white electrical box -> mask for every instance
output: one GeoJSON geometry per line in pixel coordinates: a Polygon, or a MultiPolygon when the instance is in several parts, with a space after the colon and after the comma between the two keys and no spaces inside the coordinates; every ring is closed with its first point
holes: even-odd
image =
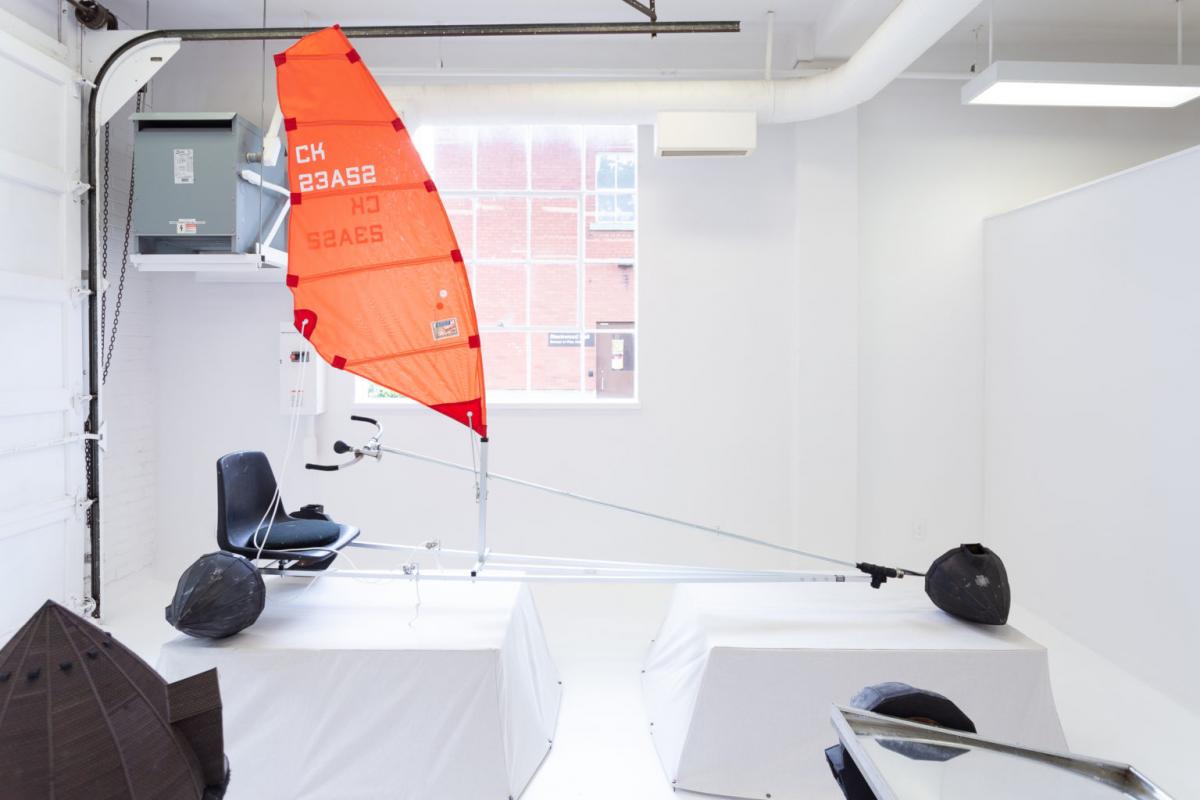
{"type": "Polygon", "coordinates": [[[660,112],[656,115],[655,132],[655,154],[662,157],[748,156],[756,147],[757,127],[756,114],[751,111],[739,112],[660,112]]]}
{"type": "Polygon", "coordinates": [[[279,351],[280,355],[279,366],[280,412],[290,415],[296,409],[300,415],[315,415],[325,412],[325,388],[326,372],[324,362],[308,340],[291,325],[280,324],[279,351]]]}

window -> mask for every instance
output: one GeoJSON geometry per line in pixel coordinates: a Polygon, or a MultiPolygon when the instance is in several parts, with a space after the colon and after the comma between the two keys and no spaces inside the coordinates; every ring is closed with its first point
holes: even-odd
{"type": "Polygon", "coordinates": [[[634,154],[626,152],[603,152],[596,155],[597,214],[592,227],[596,229],[632,229],[635,221],[634,207],[635,195],[635,168],[634,154]]]}
{"type": "MultiPolygon", "coordinates": [[[[554,403],[628,402],[636,398],[637,270],[636,266],[637,170],[636,128],[632,126],[507,126],[455,127],[430,126],[419,128],[413,139],[441,194],[466,262],[480,326],[489,403],[554,403]]],[[[360,379],[356,391],[357,402],[404,402],[396,394],[360,379]]]]}

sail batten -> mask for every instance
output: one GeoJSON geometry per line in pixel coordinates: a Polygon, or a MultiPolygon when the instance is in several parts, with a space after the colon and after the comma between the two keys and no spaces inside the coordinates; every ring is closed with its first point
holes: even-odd
{"type": "Polygon", "coordinates": [[[480,335],[464,260],[442,201],[402,122],[341,30],[335,26],[305,37],[275,58],[278,94],[288,143],[288,180],[292,197],[287,284],[294,297],[296,327],[328,363],[423,404],[487,436],[487,422],[480,335]]]}

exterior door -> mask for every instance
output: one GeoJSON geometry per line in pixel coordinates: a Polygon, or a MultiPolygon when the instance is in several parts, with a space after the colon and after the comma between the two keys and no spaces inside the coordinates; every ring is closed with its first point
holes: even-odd
{"type": "MultiPolygon", "coordinates": [[[[606,398],[631,398],[635,396],[635,368],[634,335],[630,332],[606,332],[602,330],[596,333],[596,389],[597,397],[606,398]]],[[[615,323],[625,327],[630,327],[632,323],[615,323]]],[[[599,327],[604,328],[607,323],[599,323],[599,327]]]]}

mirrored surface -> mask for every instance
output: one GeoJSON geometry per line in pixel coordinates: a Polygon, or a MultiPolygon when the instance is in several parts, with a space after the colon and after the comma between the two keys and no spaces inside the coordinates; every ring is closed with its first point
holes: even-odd
{"type": "Polygon", "coordinates": [[[918,740],[868,735],[859,737],[860,744],[897,796],[903,800],[936,800],[943,798],[982,800],[1021,798],[1070,798],[1074,800],[1115,800],[1137,796],[1105,784],[1094,778],[1053,765],[1006,753],[918,740]]]}
{"type": "Polygon", "coordinates": [[[1171,796],[1132,766],[1075,754],[1045,751],[847,707],[833,707],[831,718],[840,740],[879,800],[1017,800],[1125,800],[1171,800],[1171,796]]]}

